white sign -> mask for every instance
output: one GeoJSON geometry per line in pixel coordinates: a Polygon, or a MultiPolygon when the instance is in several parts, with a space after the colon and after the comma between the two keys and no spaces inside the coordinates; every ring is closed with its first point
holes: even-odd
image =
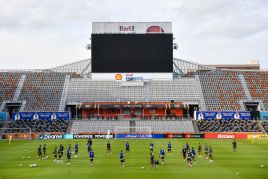
{"type": "Polygon", "coordinates": [[[172,80],[173,78],[173,73],[92,73],[92,80],[104,80],[123,81],[130,81],[128,82],[135,81],[140,81],[157,80],[172,80]]]}
{"type": "Polygon", "coordinates": [[[152,33],[172,33],[172,23],[170,22],[93,22],[92,25],[92,32],[93,34],[112,33],[120,34],[125,33],[135,33],[139,34],[152,33]]]}

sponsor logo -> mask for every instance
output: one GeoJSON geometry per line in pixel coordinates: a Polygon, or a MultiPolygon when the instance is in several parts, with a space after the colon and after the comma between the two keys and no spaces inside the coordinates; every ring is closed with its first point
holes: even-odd
{"type": "Polygon", "coordinates": [[[232,139],[236,137],[234,135],[224,134],[218,134],[218,137],[216,138],[221,138],[232,139]]]}
{"type": "Polygon", "coordinates": [[[123,25],[119,26],[119,31],[124,32],[134,32],[135,30],[135,26],[121,26],[123,25]]]}
{"type": "Polygon", "coordinates": [[[104,135],[100,134],[74,134],[73,137],[75,139],[82,139],[97,138],[113,138],[113,135],[109,135],[105,134],[107,135],[103,134],[104,135]]]}
{"type": "Polygon", "coordinates": [[[82,139],[93,138],[93,135],[84,135],[74,134],[73,137],[75,139],[82,139]]]}
{"type": "Polygon", "coordinates": [[[45,135],[41,135],[40,134],[39,139],[44,140],[57,139],[63,139],[63,135],[53,135],[47,134],[45,135]]]}
{"type": "Polygon", "coordinates": [[[149,33],[163,33],[164,31],[162,27],[160,26],[151,26],[147,28],[146,32],[149,33]]]}
{"type": "Polygon", "coordinates": [[[142,81],[143,79],[143,77],[136,77],[131,73],[127,73],[126,76],[126,81],[142,81]]]}
{"type": "Polygon", "coordinates": [[[122,80],[122,75],[120,74],[116,74],[115,77],[116,80],[122,80]]]}
{"type": "Polygon", "coordinates": [[[185,138],[185,134],[167,134],[167,138],[185,138]]]}

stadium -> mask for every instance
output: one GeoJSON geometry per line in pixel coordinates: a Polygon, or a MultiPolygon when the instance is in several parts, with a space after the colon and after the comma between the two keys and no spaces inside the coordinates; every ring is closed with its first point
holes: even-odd
{"type": "Polygon", "coordinates": [[[91,44],[86,45],[91,52],[91,58],[78,61],[60,66],[36,70],[0,70],[0,111],[1,119],[0,144],[1,160],[0,164],[1,178],[61,178],[65,177],[76,178],[124,178],[162,178],[166,177],[175,178],[183,176],[187,178],[205,177],[232,178],[268,178],[268,173],[266,167],[268,163],[267,151],[268,127],[268,71],[260,70],[259,64],[241,65],[212,65],[198,64],[194,62],[173,57],[173,53],[178,47],[174,40],[171,22],[92,22],[91,44]],[[205,152],[190,168],[181,156],[181,149],[187,142],[197,150],[199,143],[211,145],[213,149],[213,160],[205,159],[205,152]],[[149,145],[152,141],[155,146],[154,155],[158,158],[159,149],[166,149],[165,164],[152,168],[150,163],[149,145]],[[65,145],[63,160],[59,163],[56,158],[53,163],[53,148],[61,144],[65,145]],[[86,148],[88,139],[93,139],[92,148],[96,155],[93,166],[89,165],[89,154],[86,148]],[[125,166],[120,165],[119,156],[120,151],[125,149],[126,140],[131,144],[131,153],[125,153],[125,166]],[[47,145],[47,158],[36,158],[39,145],[47,145]],[[107,141],[111,142],[113,154],[108,156],[105,149],[107,141]],[[72,149],[71,161],[67,161],[66,154],[69,143],[72,149]],[[167,155],[167,145],[171,141],[173,155],[167,155]],[[74,148],[75,144],[79,145],[78,157],[74,157],[74,148]],[[238,151],[233,153],[232,144],[237,141],[238,151]]]}

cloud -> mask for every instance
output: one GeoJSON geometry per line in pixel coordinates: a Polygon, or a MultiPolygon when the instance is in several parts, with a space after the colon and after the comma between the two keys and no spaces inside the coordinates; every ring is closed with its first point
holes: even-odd
{"type": "Polygon", "coordinates": [[[217,63],[244,63],[248,60],[254,58],[260,59],[263,67],[268,68],[268,53],[265,48],[268,43],[268,15],[267,11],[268,7],[268,1],[264,0],[190,0],[147,0],[138,2],[135,0],[109,0],[104,1],[94,0],[48,0],[44,1],[40,0],[26,0],[22,1],[12,0],[0,0],[0,49],[0,58],[6,60],[0,60],[0,68],[46,68],[67,63],[81,59],[90,57],[90,53],[83,48],[89,41],[91,30],[91,22],[96,21],[172,21],[174,36],[180,48],[174,54],[176,57],[204,64],[217,63]]]}

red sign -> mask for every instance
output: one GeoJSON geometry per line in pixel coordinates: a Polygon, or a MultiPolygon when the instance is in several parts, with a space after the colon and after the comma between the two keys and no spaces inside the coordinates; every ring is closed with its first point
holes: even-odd
{"type": "Polygon", "coordinates": [[[205,138],[209,138],[222,139],[246,139],[247,137],[247,133],[205,133],[205,138]]]}

